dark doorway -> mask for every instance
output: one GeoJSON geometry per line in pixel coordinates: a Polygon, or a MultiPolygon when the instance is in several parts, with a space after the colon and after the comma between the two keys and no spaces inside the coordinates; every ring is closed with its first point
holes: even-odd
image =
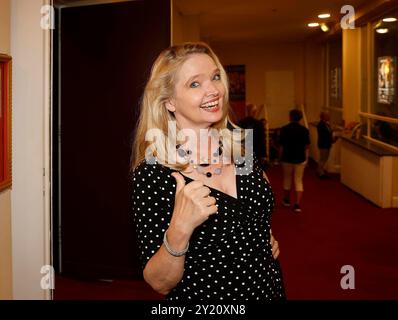
{"type": "Polygon", "coordinates": [[[56,29],[54,33],[53,60],[54,64],[53,151],[53,246],[54,266],[60,274],[78,277],[103,279],[124,278],[140,279],[141,275],[131,212],[132,205],[129,170],[132,136],[138,113],[139,101],[152,64],[159,52],[170,45],[170,0],[146,0],[83,6],[57,8],[56,29]]]}

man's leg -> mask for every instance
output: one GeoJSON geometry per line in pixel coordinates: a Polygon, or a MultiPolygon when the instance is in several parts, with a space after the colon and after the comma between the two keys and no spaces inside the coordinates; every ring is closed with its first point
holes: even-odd
{"type": "Polygon", "coordinates": [[[318,174],[320,177],[325,175],[325,167],[329,157],[330,149],[319,149],[319,155],[318,170],[318,174]]]}
{"type": "Polygon", "coordinates": [[[293,169],[293,165],[288,163],[282,163],[283,171],[283,186],[284,192],[282,204],[285,206],[290,206],[290,198],[291,182],[293,169]]]}
{"type": "Polygon", "coordinates": [[[300,164],[294,165],[294,178],[296,194],[296,202],[293,208],[295,212],[301,212],[301,209],[300,204],[302,199],[303,193],[303,177],[306,164],[305,162],[300,164]]]}

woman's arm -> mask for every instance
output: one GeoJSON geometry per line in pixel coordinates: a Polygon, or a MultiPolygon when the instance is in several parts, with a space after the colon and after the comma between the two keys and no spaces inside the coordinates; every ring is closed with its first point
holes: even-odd
{"type": "MultiPolygon", "coordinates": [[[[210,189],[204,185],[202,181],[193,181],[186,185],[183,176],[177,172],[171,175],[176,179],[176,190],[173,214],[167,232],[166,240],[173,251],[181,252],[187,247],[190,238],[195,228],[207,220],[209,216],[217,212],[216,201],[214,197],[209,197],[210,189]]],[[[155,254],[150,258],[145,267],[143,275],[146,282],[156,291],[163,294],[167,294],[181,281],[184,271],[185,256],[175,256],[167,250],[165,244],[162,244],[155,254]]]]}
{"type": "MultiPolygon", "coordinates": [[[[150,259],[146,265],[143,274],[145,281],[156,291],[165,295],[169,293],[182,279],[184,271],[185,255],[180,257],[172,256],[166,249],[164,244],[162,244],[158,251],[150,259]]],[[[190,236],[171,226],[167,229],[167,239],[170,246],[177,251],[182,251],[187,246],[190,236]]]]}
{"type": "Polygon", "coordinates": [[[164,172],[160,171],[158,167],[148,165],[144,163],[135,169],[133,177],[133,211],[138,243],[143,264],[143,274],[145,281],[151,285],[154,290],[162,294],[167,294],[170,290],[176,286],[183,276],[185,257],[175,257],[169,254],[162,243],[165,230],[167,233],[167,239],[170,247],[174,250],[179,251],[184,249],[189,239],[189,234],[184,235],[176,225],[171,223],[174,209],[169,204],[171,200],[169,192],[170,177],[165,179],[164,172]],[[149,178],[157,175],[164,179],[155,179],[149,178]]]}

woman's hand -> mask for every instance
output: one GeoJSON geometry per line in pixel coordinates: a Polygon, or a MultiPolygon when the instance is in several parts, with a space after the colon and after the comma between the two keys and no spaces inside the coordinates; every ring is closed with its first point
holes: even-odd
{"type": "Polygon", "coordinates": [[[277,259],[280,253],[279,246],[279,244],[277,240],[273,237],[272,232],[271,230],[270,232],[270,241],[272,248],[272,254],[275,260],[276,259],[277,259]]]}
{"type": "Polygon", "coordinates": [[[210,215],[217,213],[216,199],[209,196],[210,192],[210,189],[204,185],[202,181],[192,181],[186,185],[184,178],[179,172],[173,172],[171,175],[177,180],[174,209],[172,218],[169,226],[176,228],[180,231],[190,236],[196,227],[200,225],[208,219],[210,215]]]}

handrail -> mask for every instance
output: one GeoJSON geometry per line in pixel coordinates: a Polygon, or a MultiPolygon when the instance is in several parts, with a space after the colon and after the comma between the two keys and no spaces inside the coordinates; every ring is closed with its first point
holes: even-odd
{"type": "Polygon", "coordinates": [[[379,120],[392,123],[398,124],[398,119],[396,118],[387,117],[373,114],[369,113],[361,112],[359,112],[359,115],[365,117],[372,119],[379,120]]]}

